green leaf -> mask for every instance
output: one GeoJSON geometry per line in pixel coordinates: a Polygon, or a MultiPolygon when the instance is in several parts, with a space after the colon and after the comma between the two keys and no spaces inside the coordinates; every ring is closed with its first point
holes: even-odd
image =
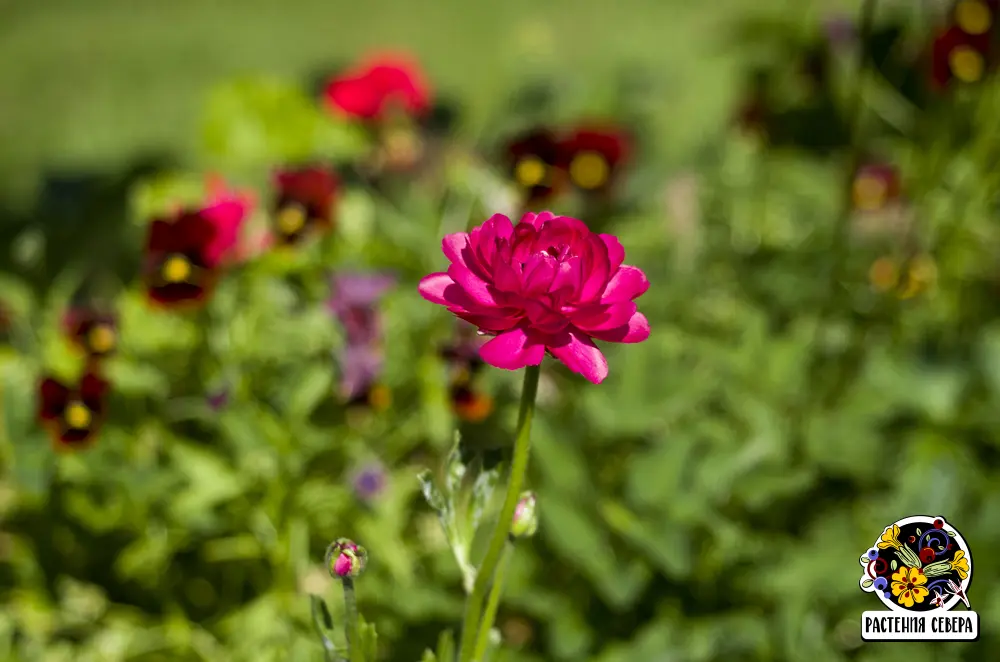
{"type": "Polygon", "coordinates": [[[956,532],[952,531],[947,531],[947,534],[948,536],[953,538],[957,536],[956,532]]]}
{"type": "Polygon", "coordinates": [[[870,587],[874,584],[874,580],[870,579],[866,579],[862,584],[862,587],[866,589],[870,587]]]}
{"type": "Polygon", "coordinates": [[[288,397],[286,412],[291,418],[300,419],[308,417],[320,402],[326,397],[330,396],[333,383],[333,372],[330,366],[322,362],[317,362],[307,367],[292,383],[295,384],[288,397]]]}
{"type": "Polygon", "coordinates": [[[485,511],[500,479],[500,468],[495,468],[483,471],[477,476],[473,485],[470,506],[470,523],[472,531],[478,529],[485,511]]]}
{"type": "Polygon", "coordinates": [[[437,651],[437,659],[448,662],[455,658],[455,649],[454,632],[449,629],[442,631],[439,636],[437,651]]]}
{"type": "Polygon", "coordinates": [[[430,469],[425,469],[418,474],[417,478],[421,485],[422,492],[426,501],[440,516],[444,517],[447,512],[448,506],[447,502],[433,480],[433,473],[430,469]]]}
{"type": "Polygon", "coordinates": [[[454,436],[454,441],[445,464],[446,488],[447,495],[453,504],[460,492],[463,480],[468,469],[462,461],[460,445],[461,439],[460,433],[456,432],[454,436]]]}
{"type": "Polygon", "coordinates": [[[434,652],[427,648],[424,652],[420,662],[437,662],[438,658],[436,657],[434,652]]]}
{"type": "Polygon", "coordinates": [[[917,528],[919,529],[916,529],[916,535],[919,536],[921,535],[921,529],[917,528]]]}
{"type": "Polygon", "coordinates": [[[898,565],[897,561],[895,559],[891,560],[890,565],[891,570],[895,571],[897,569],[898,565]]]}

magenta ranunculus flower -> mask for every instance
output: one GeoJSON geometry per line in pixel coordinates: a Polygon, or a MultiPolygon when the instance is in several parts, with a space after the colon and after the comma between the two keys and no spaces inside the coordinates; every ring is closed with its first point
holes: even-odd
{"type": "Polygon", "coordinates": [[[540,364],[547,352],[593,383],[601,383],[609,373],[607,361],[592,339],[623,343],[638,343],[650,336],[647,318],[638,311],[634,301],[648,289],[649,282],[641,269],[624,264],[625,250],[615,236],[592,233],[581,220],[546,213],[526,213],[516,226],[509,218],[498,213],[470,232],[446,235],[442,247],[451,264],[447,271],[426,276],[419,285],[419,293],[427,300],[447,307],[453,314],[477,326],[484,333],[495,336],[480,349],[480,357],[491,366],[511,370],[540,364]]]}

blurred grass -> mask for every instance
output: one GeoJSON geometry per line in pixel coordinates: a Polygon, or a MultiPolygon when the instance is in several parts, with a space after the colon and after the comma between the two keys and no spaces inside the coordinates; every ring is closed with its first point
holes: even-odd
{"type": "Polygon", "coordinates": [[[734,66],[741,60],[724,27],[734,18],[751,13],[801,14],[803,21],[855,1],[715,0],[706,3],[687,0],[565,0],[474,3],[463,0],[369,0],[365,2],[309,0],[281,3],[270,0],[8,0],[0,5],[0,184],[0,193],[24,198],[44,167],[117,167],[137,152],[165,150],[192,158],[197,152],[199,111],[210,86],[231,77],[264,72],[303,77],[333,63],[346,62],[372,47],[410,50],[420,57],[438,88],[459,94],[470,112],[472,130],[479,130],[506,93],[530,72],[573,76],[578,82],[599,81],[622,65],[648,66],[658,90],[656,148],[667,161],[680,161],[728,112],[728,102],[737,89],[734,66]]]}

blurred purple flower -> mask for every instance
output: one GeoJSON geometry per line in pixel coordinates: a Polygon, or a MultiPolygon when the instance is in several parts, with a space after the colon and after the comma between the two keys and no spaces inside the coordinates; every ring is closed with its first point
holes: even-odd
{"type": "Polygon", "coordinates": [[[380,349],[371,345],[348,345],[340,354],[341,383],[340,387],[343,397],[349,400],[353,400],[360,396],[366,394],[375,384],[383,368],[383,357],[380,349]]]}
{"type": "Polygon", "coordinates": [[[852,17],[843,15],[837,15],[829,17],[823,21],[823,32],[830,45],[836,50],[842,49],[851,45],[855,42],[857,35],[857,31],[855,23],[852,17]]]}
{"type": "Polygon", "coordinates": [[[206,401],[211,410],[218,411],[226,407],[229,401],[230,393],[228,387],[220,387],[208,393],[206,397],[206,401]]]}
{"type": "Polygon", "coordinates": [[[348,345],[366,344],[378,341],[381,335],[381,329],[379,312],[376,306],[380,299],[396,285],[396,278],[390,274],[378,272],[356,273],[335,274],[331,281],[331,294],[328,304],[330,311],[338,318],[345,330],[348,345]]]}
{"type": "Polygon", "coordinates": [[[362,501],[370,501],[378,497],[384,489],[386,484],[386,474],[384,466],[378,462],[373,462],[364,466],[354,474],[353,485],[356,496],[362,501]]]}

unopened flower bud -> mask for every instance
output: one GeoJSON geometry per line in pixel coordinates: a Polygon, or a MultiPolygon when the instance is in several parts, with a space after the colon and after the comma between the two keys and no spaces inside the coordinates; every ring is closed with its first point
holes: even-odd
{"type": "Polygon", "coordinates": [[[367,565],[368,555],[365,548],[346,538],[341,538],[330,544],[327,550],[325,560],[327,568],[331,576],[339,578],[354,578],[363,573],[367,565]]]}
{"type": "Polygon", "coordinates": [[[536,533],[538,526],[536,507],[536,498],[534,493],[529,491],[522,493],[515,509],[512,521],[510,535],[515,538],[524,538],[533,536],[536,533]]]}

